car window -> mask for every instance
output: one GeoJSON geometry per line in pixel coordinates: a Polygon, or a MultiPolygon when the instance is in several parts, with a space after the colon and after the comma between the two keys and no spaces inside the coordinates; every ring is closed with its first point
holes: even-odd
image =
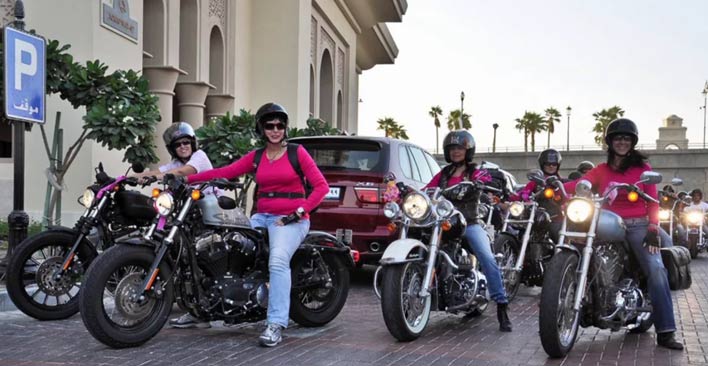
{"type": "Polygon", "coordinates": [[[399,162],[401,170],[404,176],[409,179],[413,179],[413,175],[412,173],[410,159],[406,147],[402,145],[399,145],[399,162]]]}
{"type": "Polygon", "coordinates": [[[297,141],[305,147],[319,168],[323,171],[339,170],[350,171],[383,172],[389,168],[382,157],[381,147],[378,143],[370,141],[353,141],[342,142],[320,141],[297,141]]]}
{"type": "Polygon", "coordinates": [[[424,155],[423,151],[418,148],[410,146],[409,148],[411,152],[413,158],[414,166],[414,170],[416,167],[419,174],[419,178],[417,180],[426,184],[432,180],[432,174],[427,161],[424,155]]]}
{"type": "Polygon", "coordinates": [[[428,162],[430,168],[433,175],[434,176],[441,170],[440,166],[431,154],[424,152],[425,157],[428,162]]]}

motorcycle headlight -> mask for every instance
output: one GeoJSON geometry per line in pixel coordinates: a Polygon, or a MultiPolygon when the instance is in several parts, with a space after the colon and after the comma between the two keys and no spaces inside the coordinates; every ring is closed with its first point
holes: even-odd
{"type": "Polygon", "coordinates": [[[397,203],[393,202],[389,202],[384,205],[384,216],[390,219],[394,218],[399,213],[400,209],[400,208],[397,203]]]}
{"type": "Polygon", "coordinates": [[[88,188],[83,192],[83,193],[80,199],[80,203],[86,208],[90,208],[91,204],[92,204],[95,197],[95,194],[92,189],[88,188]]]}
{"type": "Polygon", "coordinates": [[[454,208],[453,204],[449,201],[445,200],[441,200],[437,205],[436,208],[436,212],[438,216],[442,218],[446,218],[453,214],[454,208]]]}
{"type": "Polygon", "coordinates": [[[525,207],[523,203],[519,202],[515,202],[513,203],[512,203],[509,209],[510,214],[515,217],[518,217],[522,215],[524,211],[525,207]]]}
{"type": "Polygon", "coordinates": [[[568,219],[572,222],[577,223],[581,223],[589,220],[592,216],[594,209],[593,204],[587,200],[581,199],[572,199],[568,204],[566,210],[566,214],[568,219]]]}
{"type": "Polygon", "coordinates": [[[430,209],[430,205],[429,201],[427,197],[419,193],[411,193],[405,197],[403,202],[402,207],[404,214],[413,220],[420,220],[425,218],[429,213],[430,209]]]}
{"type": "Polygon", "coordinates": [[[154,207],[159,214],[163,216],[167,216],[172,212],[173,208],[173,202],[174,204],[173,198],[171,194],[167,192],[162,192],[157,197],[154,202],[154,207]]]}
{"type": "Polygon", "coordinates": [[[670,218],[670,210],[663,210],[663,209],[659,211],[659,219],[663,221],[669,220],[670,218]]]}
{"type": "Polygon", "coordinates": [[[694,225],[701,225],[701,224],[703,220],[703,215],[702,213],[697,211],[692,211],[694,212],[689,212],[688,215],[687,219],[689,224],[694,225]]]}

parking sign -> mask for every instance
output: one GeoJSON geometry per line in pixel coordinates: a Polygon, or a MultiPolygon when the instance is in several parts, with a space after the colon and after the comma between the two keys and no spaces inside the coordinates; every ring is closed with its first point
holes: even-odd
{"type": "Polygon", "coordinates": [[[40,123],[45,123],[46,67],[46,44],[44,39],[6,26],[4,32],[4,71],[5,111],[8,119],[40,123]]]}

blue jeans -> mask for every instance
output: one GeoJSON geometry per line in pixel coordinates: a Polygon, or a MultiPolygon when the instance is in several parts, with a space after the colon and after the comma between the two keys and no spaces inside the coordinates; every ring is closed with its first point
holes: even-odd
{"type": "Polygon", "coordinates": [[[652,301],[654,326],[657,333],[670,332],[676,330],[673,307],[666,269],[665,269],[660,253],[652,254],[643,246],[648,227],[648,220],[635,220],[627,224],[627,232],[626,239],[630,246],[640,266],[643,273],[647,276],[649,295],[652,301]]]}
{"type": "Polygon", "coordinates": [[[478,224],[466,226],[465,237],[471,248],[466,248],[471,250],[480,262],[481,268],[487,280],[490,297],[498,304],[506,304],[508,301],[502,282],[501,273],[491,249],[489,239],[484,229],[478,224]]]}
{"type": "Polygon", "coordinates": [[[261,213],[256,213],[251,218],[251,224],[252,228],[263,227],[267,228],[269,237],[269,276],[270,282],[267,315],[267,322],[276,324],[287,328],[289,317],[291,282],[291,275],[290,262],[295,252],[309,231],[310,220],[303,220],[283,226],[276,225],[276,221],[286,216],[261,213]]]}

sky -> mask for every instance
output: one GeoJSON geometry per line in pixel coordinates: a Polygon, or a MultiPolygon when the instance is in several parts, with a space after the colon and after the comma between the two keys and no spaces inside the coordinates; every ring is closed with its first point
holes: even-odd
{"type": "MultiPolygon", "coordinates": [[[[523,134],[514,128],[514,119],[522,117],[525,111],[543,112],[548,107],[556,107],[563,115],[551,139],[551,146],[565,147],[568,129],[566,107],[570,106],[570,145],[593,145],[594,112],[617,105],[626,111],[625,116],[638,124],[640,132],[639,144],[654,144],[664,119],[673,113],[681,117],[690,143],[703,144],[704,96],[701,92],[708,77],[708,0],[661,1],[657,0],[408,0],[408,8],[401,23],[387,24],[400,51],[393,65],[378,65],[360,74],[359,95],[359,135],[383,136],[383,131],[376,130],[378,118],[391,117],[406,128],[411,141],[434,153],[435,147],[435,126],[428,112],[433,105],[441,105],[445,118],[451,110],[460,108],[460,93],[464,91],[464,112],[471,115],[472,132],[477,144],[477,151],[492,150],[493,123],[498,123],[497,150],[523,147],[523,134]]],[[[546,147],[547,134],[536,135],[537,150],[546,147]]],[[[443,117],[439,137],[440,143],[448,131],[443,117]]]]}

